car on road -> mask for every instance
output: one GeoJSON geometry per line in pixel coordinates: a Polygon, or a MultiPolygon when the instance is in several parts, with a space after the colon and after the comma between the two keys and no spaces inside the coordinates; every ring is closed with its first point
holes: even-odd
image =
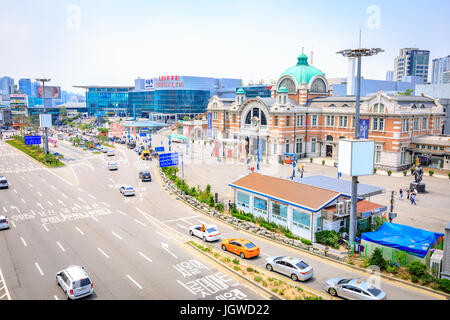
{"type": "Polygon", "coordinates": [[[86,272],[85,273],[84,267],[73,265],[65,269],[60,271],[56,275],[56,282],[58,286],[60,286],[63,291],[68,299],[77,299],[91,295],[94,291],[93,287],[93,283],[86,272]]]}
{"type": "Polygon", "coordinates": [[[107,147],[102,147],[100,151],[103,153],[107,153],[108,149],[107,147]]]}
{"type": "Polygon", "coordinates": [[[9,227],[9,223],[7,217],[8,216],[4,216],[0,215],[0,229],[7,229],[11,228],[9,227]]]}
{"type": "Polygon", "coordinates": [[[115,155],[114,150],[110,149],[107,151],[107,156],[114,156],[115,155]]]}
{"type": "Polygon", "coordinates": [[[288,276],[295,281],[299,280],[304,281],[310,279],[313,275],[313,268],[307,264],[303,261],[297,258],[289,256],[271,256],[266,259],[266,269],[270,271],[274,271],[288,276]]]}
{"type": "Polygon", "coordinates": [[[125,196],[134,196],[135,194],[135,190],[132,186],[128,186],[129,185],[125,186],[121,186],[120,188],[120,192],[125,196]]]}
{"type": "Polygon", "coordinates": [[[136,143],[134,142],[128,142],[127,144],[127,148],[132,149],[134,149],[136,147],[136,143]]]}
{"type": "Polygon", "coordinates": [[[9,186],[7,179],[3,176],[0,176],[0,188],[8,188],[9,186]]]}
{"type": "Polygon", "coordinates": [[[108,162],[108,168],[110,171],[113,170],[118,170],[118,167],[116,162],[108,162]]]}
{"type": "Polygon", "coordinates": [[[244,259],[245,258],[251,258],[259,255],[260,253],[260,249],[254,244],[250,241],[245,239],[226,239],[221,242],[221,246],[222,250],[231,252],[239,256],[244,259]]]}
{"type": "Polygon", "coordinates": [[[196,236],[206,242],[215,241],[219,240],[220,238],[221,233],[217,230],[216,226],[210,225],[196,225],[189,228],[189,234],[192,236],[196,236]],[[204,227],[203,229],[201,228],[204,227]]]}
{"type": "Polygon", "coordinates": [[[333,278],[326,281],[324,289],[332,296],[337,296],[348,299],[355,300],[386,300],[386,293],[372,285],[366,282],[358,279],[333,278]]]}
{"type": "Polygon", "coordinates": [[[143,171],[139,172],[139,179],[141,179],[141,181],[152,181],[151,175],[149,171],[143,171]]]}
{"type": "Polygon", "coordinates": [[[150,152],[147,150],[143,150],[141,156],[141,157],[143,160],[147,160],[151,158],[150,152]]]}

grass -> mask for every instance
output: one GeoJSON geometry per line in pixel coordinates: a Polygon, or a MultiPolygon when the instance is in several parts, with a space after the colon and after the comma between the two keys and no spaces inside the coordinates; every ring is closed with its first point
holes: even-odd
{"type": "Polygon", "coordinates": [[[56,157],[52,154],[45,155],[43,149],[35,145],[25,145],[24,137],[14,136],[11,140],[6,140],[6,144],[7,143],[23,152],[38,161],[51,168],[64,166],[64,164],[56,157]]]}

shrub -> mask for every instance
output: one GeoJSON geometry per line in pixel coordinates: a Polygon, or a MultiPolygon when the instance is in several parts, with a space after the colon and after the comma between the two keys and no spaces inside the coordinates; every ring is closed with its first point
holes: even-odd
{"type": "Polygon", "coordinates": [[[401,275],[401,279],[406,280],[410,279],[409,278],[409,275],[405,273],[401,275]]]}
{"type": "Polygon", "coordinates": [[[391,266],[387,266],[386,269],[387,272],[393,274],[397,274],[398,272],[398,268],[395,264],[391,266]]]}
{"type": "Polygon", "coordinates": [[[215,209],[219,211],[219,212],[223,212],[224,208],[224,205],[222,203],[218,203],[215,205],[215,209]]]}
{"type": "Polygon", "coordinates": [[[246,271],[248,272],[252,272],[255,270],[253,268],[247,267],[246,271]]]}
{"type": "Polygon", "coordinates": [[[393,171],[389,169],[388,171],[387,169],[388,176],[391,176],[392,172],[393,171]]]}
{"type": "Polygon", "coordinates": [[[325,160],[322,160],[322,165],[325,165],[325,160]]]}
{"type": "Polygon", "coordinates": [[[233,269],[237,271],[240,271],[242,269],[238,266],[234,266],[233,269]]]}
{"type": "Polygon", "coordinates": [[[313,158],[311,156],[310,160],[311,164],[313,162],[313,158]]]}
{"type": "Polygon", "coordinates": [[[432,282],[436,280],[436,278],[430,274],[428,273],[424,273],[421,278],[422,283],[423,285],[427,285],[432,282]]]}
{"type": "Polygon", "coordinates": [[[260,282],[262,279],[262,277],[260,276],[255,276],[254,279],[256,282],[260,282]]]}
{"type": "Polygon", "coordinates": [[[411,280],[413,283],[417,283],[418,281],[418,277],[414,275],[411,276],[411,280]]]}
{"type": "Polygon", "coordinates": [[[377,172],[377,168],[373,168],[373,173],[375,174],[377,172]]]}
{"type": "Polygon", "coordinates": [[[407,170],[403,170],[403,175],[406,176],[407,174],[407,170]]]}
{"type": "Polygon", "coordinates": [[[378,266],[381,270],[386,269],[387,265],[387,263],[383,256],[382,252],[380,248],[376,248],[372,254],[372,255],[369,260],[369,266],[372,265],[378,266]]]}
{"type": "Polygon", "coordinates": [[[439,288],[446,293],[450,293],[450,281],[449,279],[441,278],[443,279],[439,279],[438,282],[439,288]]]}
{"type": "Polygon", "coordinates": [[[302,238],[301,237],[301,242],[306,245],[312,245],[312,242],[309,240],[302,238]]]}
{"type": "Polygon", "coordinates": [[[418,277],[422,277],[425,273],[427,269],[427,266],[423,263],[418,261],[414,261],[410,263],[409,263],[407,267],[409,272],[411,273],[411,275],[418,277]]]}
{"type": "Polygon", "coordinates": [[[332,230],[324,230],[315,233],[316,239],[317,242],[335,248],[339,248],[338,240],[340,239],[339,235],[336,231],[332,230]]]}
{"type": "Polygon", "coordinates": [[[314,296],[309,296],[305,297],[305,300],[322,300],[322,297],[314,296]]]}
{"type": "Polygon", "coordinates": [[[450,171],[448,174],[449,180],[450,178],[450,171]]]}
{"type": "Polygon", "coordinates": [[[233,263],[237,265],[240,263],[239,259],[236,258],[232,260],[233,263]]]}
{"type": "Polygon", "coordinates": [[[428,172],[430,176],[433,176],[434,172],[433,170],[429,170],[428,172]]]}
{"type": "Polygon", "coordinates": [[[268,287],[266,286],[268,285],[266,281],[265,282],[264,279],[262,283],[264,287],[268,287]]]}

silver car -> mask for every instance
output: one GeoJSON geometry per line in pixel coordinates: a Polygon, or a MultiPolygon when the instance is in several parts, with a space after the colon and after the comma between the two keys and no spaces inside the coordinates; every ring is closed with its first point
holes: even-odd
{"type": "Polygon", "coordinates": [[[358,279],[333,278],[326,281],[324,289],[331,295],[353,300],[386,300],[386,293],[368,283],[358,279]]]}
{"type": "Polygon", "coordinates": [[[0,188],[8,188],[9,186],[7,180],[4,176],[0,176],[0,188]]]}
{"type": "Polygon", "coordinates": [[[9,224],[7,216],[4,216],[0,215],[0,229],[10,229],[9,224]]]}
{"type": "Polygon", "coordinates": [[[303,261],[297,258],[288,256],[271,256],[266,259],[266,270],[278,272],[290,277],[291,279],[295,281],[299,280],[304,281],[310,279],[313,275],[313,268],[307,264],[303,261]]]}
{"type": "Polygon", "coordinates": [[[76,266],[73,265],[68,267],[67,269],[61,271],[56,274],[56,282],[58,286],[60,286],[67,298],[68,299],[78,299],[90,295],[94,292],[93,285],[92,281],[84,270],[84,267],[76,266]]]}

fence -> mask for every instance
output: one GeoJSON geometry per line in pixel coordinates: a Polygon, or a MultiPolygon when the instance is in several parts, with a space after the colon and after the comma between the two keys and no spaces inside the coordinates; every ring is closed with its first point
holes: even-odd
{"type": "Polygon", "coordinates": [[[402,266],[406,266],[413,261],[419,261],[429,266],[430,254],[430,250],[424,258],[422,258],[411,253],[386,246],[369,242],[365,240],[361,240],[361,245],[364,246],[364,252],[360,253],[361,256],[368,258],[372,255],[373,251],[377,248],[381,249],[384,260],[391,261],[398,264],[402,266]]]}

